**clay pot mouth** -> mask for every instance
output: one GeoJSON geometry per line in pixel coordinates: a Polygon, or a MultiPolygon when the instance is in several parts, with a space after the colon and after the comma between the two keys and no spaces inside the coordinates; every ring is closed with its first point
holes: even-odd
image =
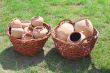
{"type": "Polygon", "coordinates": [[[80,40],[81,36],[81,34],[79,32],[75,32],[70,35],[70,39],[72,42],[76,42],[76,41],[80,40]]]}
{"type": "Polygon", "coordinates": [[[11,29],[13,28],[9,27],[9,33],[11,36],[11,29]]]}

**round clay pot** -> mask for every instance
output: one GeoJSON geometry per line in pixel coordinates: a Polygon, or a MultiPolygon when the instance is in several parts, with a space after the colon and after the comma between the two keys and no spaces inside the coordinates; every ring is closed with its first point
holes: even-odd
{"type": "Polygon", "coordinates": [[[72,24],[68,23],[64,23],[58,27],[56,31],[56,36],[60,39],[65,40],[63,41],[67,41],[68,36],[73,32],[74,32],[74,28],[72,24]]]}
{"type": "Polygon", "coordinates": [[[22,28],[21,21],[19,19],[15,19],[10,23],[10,27],[13,28],[22,28]]]}
{"type": "Polygon", "coordinates": [[[29,25],[29,30],[32,31],[33,31],[34,27],[31,25],[29,25]]]}
{"type": "Polygon", "coordinates": [[[44,19],[42,17],[38,16],[34,17],[33,17],[31,21],[32,26],[36,27],[37,26],[43,26],[44,19]]]}
{"type": "Polygon", "coordinates": [[[33,39],[33,37],[31,33],[26,33],[22,36],[22,40],[29,40],[33,39]]]}
{"type": "Polygon", "coordinates": [[[35,39],[44,37],[48,32],[48,30],[46,28],[42,27],[35,27],[33,31],[33,36],[35,39]]]}
{"type": "Polygon", "coordinates": [[[67,40],[69,41],[67,42],[74,43],[80,43],[84,38],[85,40],[85,35],[81,32],[74,32],[70,34],[67,40]]]}
{"type": "Polygon", "coordinates": [[[75,26],[75,32],[83,32],[83,34],[87,37],[94,35],[93,34],[93,26],[91,22],[89,21],[91,20],[85,19],[80,21],[79,21],[75,23],[74,28],[75,26]]]}
{"type": "Polygon", "coordinates": [[[56,32],[56,37],[64,41],[68,41],[67,40],[68,35],[63,32],[59,31],[56,32]]]}
{"type": "Polygon", "coordinates": [[[24,33],[24,32],[23,28],[11,28],[11,36],[15,37],[16,38],[22,38],[22,36],[24,33]]]}
{"type": "Polygon", "coordinates": [[[21,24],[23,28],[28,27],[32,24],[29,22],[22,22],[21,24]]]}
{"type": "Polygon", "coordinates": [[[25,27],[24,29],[25,33],[31,33],[33,31],[28,28],[30,27],[25,27]]]}

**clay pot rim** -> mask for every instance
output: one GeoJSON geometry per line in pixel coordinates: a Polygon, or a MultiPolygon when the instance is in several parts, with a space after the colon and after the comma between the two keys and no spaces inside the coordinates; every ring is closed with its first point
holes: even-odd
{"type": "Polygon", "coordinates": [[[36,19],[37,18],[42,17],[40,16],[33,16],[31,19],[31,21],[36,19]]]}
{"type": "MultiPolygon", "coordinates": [[[[80,38],[76,41],[74,41],[74,43],[80,40],[81,40],[81,36],[81,32],[72,32],[68,37],[69,38],[66,38],[70,40],[71,38],[72,33],[73,34],[77,34],[80,35],[80,38]]],[[[71,41],[71,42],[72,42],[73,41],[71,41]]]]}

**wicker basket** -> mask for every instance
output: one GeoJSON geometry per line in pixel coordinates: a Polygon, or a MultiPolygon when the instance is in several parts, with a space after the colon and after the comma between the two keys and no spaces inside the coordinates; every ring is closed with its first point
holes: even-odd
{"type": "MultiPolygon", "coordinates": [[[[65,58],[70,59],[76,59],[84,57],[89,55],[94,46],[99,34],[99,33],[94,27],[94,30],[93,35],[87,38],[83,39],[83,41],[78,44],[74,44],[61,40],[60,39],[56,37],[56,32],[55,34],[56,29],[60,26],[57,26],[53,31],[52,29],[51,35],[52,33],[52,38],[56,47],[61,55],[65,58]],[[88,42],[84,43],[86,39],[86,41],[88,42]]],[[[73,22],[69,20],[64,20],[59,23],[61,23],[66,21],[73,24],[74,26],[74,22],[73,22]]]]}
{"type": "Polygon", "coordinates": [[[50,35],[51,27],[45,23],[43,25],[49,30],[48,34],[42,38],[34,39],[28,40],[16,39],[15,37],[11,36],[10,35],[10,31],[9,33],[10,28],[8,26],[8,31],[7,29],[6,33],[8,36],[14,47],[14,48],[17,52],[23,54],[21,55],[32,56],[42,51],[44,49],[42,49],[45,43],[48,39],[50,35]]]}

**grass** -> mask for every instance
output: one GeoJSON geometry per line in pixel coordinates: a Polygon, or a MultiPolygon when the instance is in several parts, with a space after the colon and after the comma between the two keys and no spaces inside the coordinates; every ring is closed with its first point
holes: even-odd
{"type": "Polygon", "coordinates": [[[0,0],[0,73],[110,73],[110,28],[110,1],[108,0],[0,0]],[[91,54],[91,58],[84,58],[80,60],[76,60],[72,61],[67,60],[61,57],[53,47],[54,47],[53,42],[51,39],[45,44],[44,49],[44,53],[42,53],[36,56],[32,57],[28,57],[20,55],[17,53],[13,51],[13,47],[12,47],[8,38],[5,34],[5,30],[7,27],[9,22],[14,18],[19,18],[23,20],[30,20],[32,16],[36,16],[38,15],[44,17],[45,21],[46,22],[52,26],[52,28],[55,28],[59,22],[63,19],[69,19],[76,20],[80,18],[86,17],[90,19],[95,27],[97,28],[100,33],[100,35],[98,41],[95,46],[94,49],[91,54]]]}

